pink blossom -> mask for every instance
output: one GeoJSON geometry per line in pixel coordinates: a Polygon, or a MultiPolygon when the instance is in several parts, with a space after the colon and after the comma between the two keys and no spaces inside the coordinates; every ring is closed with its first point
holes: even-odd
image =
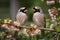
{"type": "Polygon", "coordinates": [[[13,36],[11,35],[7,35],[7,38],[11,38],[13,36]]]}
{"type": "Polygon", "coordinates": [[[27,36],[29,36],[28,32],[27,34],[27,29],[25,29],[23,30],[23,34],[25,34],[27,36]]]}
{"type": "Polygon", "coordinates": [[[41,33],[42,32],[38,29],[36,29],[34,33],[37,34],[41,33]]]}

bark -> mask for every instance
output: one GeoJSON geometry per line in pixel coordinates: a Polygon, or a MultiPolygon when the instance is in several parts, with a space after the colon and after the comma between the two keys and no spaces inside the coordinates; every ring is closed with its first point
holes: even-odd
{"type": "Polygon", "coordinates": [[[18,4],[18,0],[11,0],[10,3],[10,12],[11,16],[10,14],[12,20],[15,20],[16,12],[17,14],[18,4]]]}

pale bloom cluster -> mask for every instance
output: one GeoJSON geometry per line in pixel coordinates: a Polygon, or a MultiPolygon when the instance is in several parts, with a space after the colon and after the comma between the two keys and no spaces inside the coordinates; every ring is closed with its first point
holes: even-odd
{"type": "Polygon", "coordinates": [[[37,25],[31,24],[29,28],[27,30],[26,27],[23,31],[23,35],[24,34],[27,36],[31,35],[32,36],[39,34],[41,34],[41,30],[37,28],[37,25]]]}
{"type": "Polygon", "coordinates": [[[3,24],[2,23],[1,27],[8,30],[18,31],[20,30],[17,28],[15,28],[21,25],[16,21],[13,22],[12,20],[6,21],[8,20],[4,19],[3,24]]]}

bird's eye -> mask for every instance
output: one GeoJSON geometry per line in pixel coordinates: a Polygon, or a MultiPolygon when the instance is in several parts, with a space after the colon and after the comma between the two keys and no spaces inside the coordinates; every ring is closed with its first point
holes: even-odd
{"type": "Polygon", "coordinates": [[[34,7],[33,9],[35,9],[34,7]]]}

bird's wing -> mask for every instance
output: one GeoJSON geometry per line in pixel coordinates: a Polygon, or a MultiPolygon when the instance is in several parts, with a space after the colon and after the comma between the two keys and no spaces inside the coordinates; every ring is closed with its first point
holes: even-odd
{"type": "Polygon", "coordinates": [[[19,25],[23,25],[27,19],[27,15],[25,14],[19,13],[19,15],[18,13],[16,17],[17,21],[21,24],[19,25]]]}
{"type": "Polygon", "coordinates": [[[21,19],[22,23],[23,25],[27,20],[28,18],[26,14],[25,13],[22,17],[22,21],[21,19]]]}
{"type": "Polygon", "coordinates": [[[44,15],[42,14],[35,14],[37,15],[33,15],[33,21],[34,21],[36,25],[40,26],[44,26],[44,15]]]}

